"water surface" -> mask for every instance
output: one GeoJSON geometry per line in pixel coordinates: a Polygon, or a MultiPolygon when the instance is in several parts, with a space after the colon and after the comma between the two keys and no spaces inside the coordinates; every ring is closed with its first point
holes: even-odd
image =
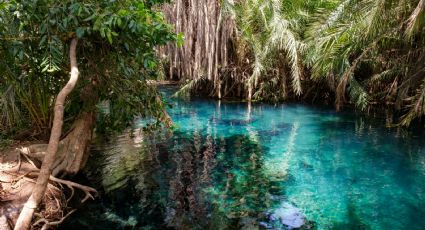
{"type": "Polygon", "coordinates": [[[165,132],[149,134],[137,130],[146,122],[141,119],[132,136],[127,133],[99,142],[94,149],[89,165],[85,171],[89,181],[101,191],[101,198],[87,205],[67,222],[63,228],[74,229],[290,229],[278,214],[289,210],[298,215],[304,223],[301,229],[425,229],[425,135],[421,133],[384,128],[382,120],[368,121],[363,117],[346,113],[336,113],[332,110],[296,104],[268,105],[196,100],[189,101],[171,100],[173,107],[168,110],[176,126],[173,134],[165,132]]]}

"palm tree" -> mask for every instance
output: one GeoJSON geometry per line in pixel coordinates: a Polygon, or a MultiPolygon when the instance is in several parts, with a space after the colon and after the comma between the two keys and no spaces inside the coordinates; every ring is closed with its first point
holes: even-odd
{"type": "Polygon", "coordinates": [[[363,110],[375,104],[388,105],[394,105],[396,109],[407,110],[400,124],[407,125],[416,117],[420,117],[425,113],[424,100],[425,93],[424,58],[424,31],[423,27],[424,1],[371,1],[346,0],[340,3],[332,9],[321,11],[319,16],[313,17],[311,25],[308,29],[307,36],[308,49],[306,56],[306,62],[312,70],[312,78],[326,78],[335,81],[336,105],[338,109],[344,104],[347,88],[350,100],[363,110]],[[325,11],[328,17],[322,16],[325,11]]]}
{"type": "Polygon", "coordinates": [[[404,114],[398,124],[408,126],[413,119],[422,117],[425,113],[424,46],[424,16],[425,0],[327,0],[323,1],[311,0],[303,1],[263,0],[217,1],[205,0],[216,12],[208,19],[194,20],[195,15],[205,15],[203,8],[192,4],[187,9],[183,3],[174,6],[174,13],[167,13],[170,22],[176,25],[178,31],[187,35],[185,46],[180,49],[170,46],[166,49],[173,58],[170,62],[170,70],[177,73],[179,79],[187,81],[179,94],[186,95],[203,93],[210,96],[235,96],[252,100],[278,101],[292,99],[301,100],[307,98],[314,99],[318,97],[328,100],[334,97],[337,110],[348,104],[353,104],[361,110],[368,111],[374,107],[385,108],[390,112],[396,110],[404,114]],[[214,72],[207,69],[211,53],[225,54],[222,62],[214,62],[214,72]],[[214,25],[221,25],[220,29],[205,29],[193,34],[191,28],[197,28],[206,20],[214,25]],[[218,37],[224,37],[227,39],[212,39],[211,30],[218,37]],[[208,46],[201,42],[211,41],[215,44],[208,46]],[[183,7],[178,11],[178,6],[183,7]]]}

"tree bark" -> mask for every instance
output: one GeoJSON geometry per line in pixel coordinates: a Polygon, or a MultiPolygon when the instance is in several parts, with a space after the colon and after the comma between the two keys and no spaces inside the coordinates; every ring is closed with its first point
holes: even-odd
{"type": "Polygon", "coordinates": [[[53,125],[48,146],[46,155],[43,161],[38,178],[31,195],[21,211],[14,229],[17,230],[26,230],[30,228],[33,215],[36,209],[41,201],[46,190],[48,181],[51,174],[54,163],[56,159],[57,152],[62,131],[64,111],[64,105],[66,98],[74,88],[78,80],[79,74],[76,57],[77,38],[73,38],[70,44],[70,63],[71,67],[70,78],[66,85],[59,93],[56,100],[54,110],[54,116],[53,125]]]}
{"type": "MultiPolygon", "coordinates": [[[[62,177],[68,175],[74,175],[80,171],[84,167],[87,160],[89,151],[88,150],[92,137],[95,120],[95,111],[85,111],[80,114],[72,126],[71,130],[64,139],[59,142],[56,158],[52,168],[52,175],[57,177],[60,173],[62,177]]],[[[23,154],[36,160],[35,164],[43,161],[47,151],[48,144],[35,144],[27,147],[20,148],[19,151],[23,154]]]]}
{"type": "MultiPolygon", "coordinates": [[[[80,171],[85,165],[88,158],[89,148],[92,137],[95,120],[95,111],[83,111],[74,122],[71,129],[64,139],[59,142],[56,158],[52,168],[52,175],[57,176],[61,173],[61,177],[70,175],[74,175],[80,171]]],[[[45,156],[47,151],[48,144],[35,144],[18,149],[21,153],[35,160],[34,164],[39,165],[38,162],[43,162],[45,156]]],[[[168,116],[167,114],[164,119],[164,123],[167,122],[168,116]]]]}
{"type": "Polygon", "coordinates": [[[71,132],[61,141],[60,145],[60,149],[58,152],[58,158],[53,166],[52,171],[52,175],[55,176],[61,175],[61,177],[67,175],[75,175],[78,171],[84,167],[87,160],[89,151],[88,150],[92,137],[93,129],[95,121],[95,112],[91,111],[82,112],[74,123],[71,132]]]}

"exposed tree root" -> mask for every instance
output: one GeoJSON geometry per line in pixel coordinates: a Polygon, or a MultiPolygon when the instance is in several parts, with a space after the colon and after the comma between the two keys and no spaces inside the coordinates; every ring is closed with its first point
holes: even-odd
{"type": "Polygon", "coordinates": [[[36,221],[32,226],[35,227],[43,223],[44,223],[41,228],[41,230],[43,230],[47,229],[52,226],[55,226],[60,224],[69,216],[74,212],[77,210],[75,209],[73,209],[60,219],[61,220],[55,221],[50,221],[44,218],[42,218],[36,221]]]}
{"type": "MultiPolygon", "coordinates": [[[[53,164],[52,175],[56,176],[61,175],[61,177],[67,175],[75,175],[80,169],[84,167],[88,157],[88,147],[92,137],[92,129],[94,124],[95,116],[93,112],[83,112],[74,123],[72,128],[63,140],[61,140],[58,145],[57,156],[53,164]]],[[[38,166],[44,159],[47,149],[48,144],[35,144],[17,149],[34,167],[39,168],[38,166]]]]}
{"type": "MultiPolygon", "coordinates": [[[[57,183],[66,185],[72,192],[71,195],[71,197],[67,199],[70,200],[72,197],[74,193],[74,188],[76,188],[84,192],[85,193],[85,197],[83,198],[81,202],[83,203],[84,202],[89,198],[94,199],[94,197],[92,196],[97,194],[97,192],[94,188],[76,183],[71,181],[61,179],[51,176],[50,175],[49,180],[50,180],[57,183]],[[91,193],[95,193],[93,195],[91,193]]],[[[40,174],[37,172],[32,172],[28,174],[37,176],[40,174]]]]}
{"type": "MultiPolygon", "coordinates": [[[[17,149],[10,153],[15,155],[14,159],[7,162],[0,163],[0,207],[1,229],[11,229],[16,222],[17,217],[25,202],[29,196],[36,182],[35,178],[39,177],[39,169],[31,159],[33,156],[21,152],[17,149]]],[[[89,198],[93,199],[97,192],[94,188],[76,183],[71,181],[57,178],[50,175],[48,186],[40,207],[37,209],[33,219],[32,229],[49,229],[60,224],[76,210],[68,208],[68,203],[73,199],[81,199],[81,203],[86,202],[89,198]],[[80,190],[86,195],[75,197],[76,190],[80,190]],[[64,188],[68,191],[66,196],[64,188]]]]}

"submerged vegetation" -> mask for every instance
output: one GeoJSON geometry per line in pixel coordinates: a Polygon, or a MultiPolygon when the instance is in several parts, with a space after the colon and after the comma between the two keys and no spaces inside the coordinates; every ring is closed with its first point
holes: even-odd
{"type": "Polygon", "coordinates": [[[141,142],[130,140],[125,136],[100,146],[102,151],[96,150],[94,154],[99,158],[105,157],[107,162],[90,161],[88,170],[91,180],[101,180],[98,186],[104,189],[105,196],[112,200],[105,201],[106,207],[100,207],[96,204],[89,206],[89,210],[81,212],[80,218],[75,218],[64,228],[88,228],[86,221],[98,221],[101,226],[106,229],[130,227],[135,228],[149,227],[156,229],[174,228],[179,229],[200,229],[206,226],[210,229],[224,229],[228,227],[258,227],[258,223],[249,223],[258,216],[266,220],[265,212],[277,205],[276,197],[281,197],[284,192],[271,188],[271,184],[276,186],[280,183],[272,180],[265,173],[264,156],[266,149],[247,135],[234,135],[216,140],[212,136],[199,133],[192,134],[178,131],[170,138],[160,138],[151,143],[152,136],[145,136],[148,140],[141,142]],[[104,210],[116,210],[129,200],[139,201],[134,203],[127,203],[132,208],[118,212],[107,211],[108,215],[103,214],[104,210]]]}
{"type": "Polygon", "coordinates": [[[169,55],[165,62],[169,69],[169,78],[181,80],[185,85],[180,92],[181,95],[204,94],[216,97],[237,97],[249,100],[262,100],[275,102],[289,100],[305,100],[317,103],[335,103],[337,109],[341,109],[344,105],[351,104],[364,111],[374,108],[384,108],[390,116],[394,113],[403,115],[393,123],[408,126],[413,119],[423,117],[425,110],[425,38],[424,34],[425,2],[421,0],[391,1],[379,0],[313,1],[253,0],[231,1],[205,1],[204,7],[198,7],[196,1],[188,1],[176,0],[171,10],[166,6],[167,19],[176,26],[176,32],[181,32],[186,35],[186,45],[180,48],[170,45],[165,52],[169,55]]]}
{"type": "MultiPolygon", "coordinates": [[[[383,127],[380,120],[369,119],[365,116],[354,116],[349,113],[335,113],[332,108],[315,107],[296,104],[283,104],[275,106],[265,103],[252,104],[210,100],[206,99],[187,100],[171,99],[172,107],[167,110],[178,128],[172,132],[146,134],[137,129],[143,127],[143,118],[136,125],[136,130],[132,131],[133,137],[126,133],[98,139],[84,173],[101,194],[101,198],[89,204],[69,218],[63,229],[86,229],[96,223],[96,229],[282,229],[288,229],[278,217],[292,214],[290,220],[299,218],[293,225],[304,222],[302,229],[419,229],[423,226],[425,183],[425,157],[424,132],[408,135],[383,127]]],[[[166,86],[170,96],[177,88],[171,90],[166,86]]]]}
{"type": "MultiPolygon", "coordinates": [[[[0,228],[9,224],[18,229],[41,228],[46,229],[60,224],[75,211],[69,206],[84,193],[83,202],[97,193],[96,189],[67,180],[79,173],[88,162],[90,145],[95,133],[109,135],[135,128],[139,119],[144,119],[142,131],[134,135],[142,141],[161,127],[172,131],[161,150],[174,161],[164,166],[174,175],[163,190],[170,193],[168,199],[147,192],[143,196],[161,199],[160,204],[169,209],[162,213],[170,227],[190,226],[195,219],[201,227],[205,225],[201,216],[213,213],[217,221],[238,218],[237,227],[250,226],[253,217],[269,209],[274,196],[279,196],[278,216],[301,214],[292,227],[305,222],[299,209],[283,200],[281,182],[287,176],[297,134],[303,124],[282,122],[276,128],[290,132],[285,158],[274,159],[281,173],[269,174],[263,152],[278,148],[281,155],[283,146],[262,146],[265,137],[272,139],[280,135],[275,128],[255,131],[249,124],[257,122],[251,116],[253,100],[275,103],[293,101],[335,105],[337,111],[352,106],[366,112],[378,110],[386,115],[388,126],[409,126],[415,122],[422,127],[425,114],[425,0],[172,0],[6,0],[0,2],[0,129],[0,199],[0,228]],[[231,127],[247,127],[245,131],[219,139],[215,136],[192,133],[186,138],[185,127],[174,126],[166,110],[168,105],[156,88],[157,80],[173,80],[182,83],[176,96],[186,97],[201,95],[219,99],[215,114],[203,122],[224,126],[222,132],[231,127]],[[242,120],[238,111],[225,119],[220,119],[222,98],[233,98],[249,102],[242,120]],[[189,172],[184,172],[186,167],[198,174],[196,178],[189,172]],[[210,199],[207,206],[202,199],[210,199]],[[165,206],[166,199],[173,201],[165,206]]],[[[130,181],[120,167],[104,173],[108,182],[120,181],[117,188],[130,181]]],[[[142,166],[129,155],[122,163],[127,171],[142,166]]],[[[134,227],[134,219],[123,220],[113,216],[120,223],[134,227]]],[[[264,224],[283,224],[275,218],[275,222],[264,224]]],[[[275,113],[268,121],[273,124],[275,113]]]]}

